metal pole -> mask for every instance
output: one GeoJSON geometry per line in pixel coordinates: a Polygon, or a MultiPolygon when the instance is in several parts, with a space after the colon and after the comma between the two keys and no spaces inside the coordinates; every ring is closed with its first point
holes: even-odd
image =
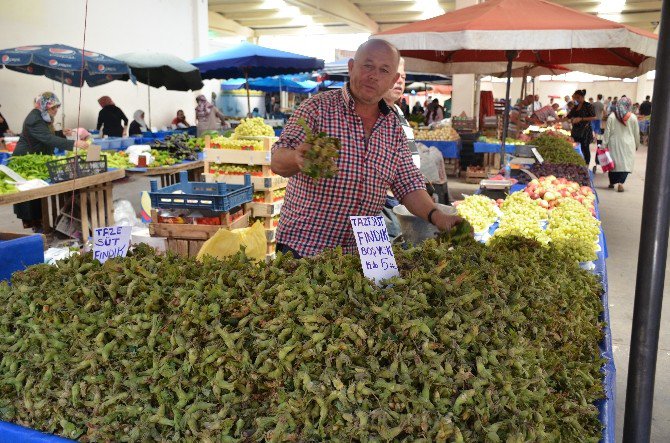
{"type": "Polygon", "coordinates": [[[504,113],[503,128],[501,144],[501,168],[505,166],[506,160],[506,149],[505,144],[508,132],[509,119],[510,107],[510,97],[511,79],[512,67],[514,58],[518,55],[518,51],[506,51],[506,55],[508,60],[507,69],[507,79],[505,101],[506,108],[504,113]]]}
{"type": "MultiPolygon", "coordinates": [[[[662,105],[655,109],[652,116],[642,212],[642,226],[638,259],[637,276],[629,364],[623,438],[624,442],[650,442],[655,375],[667,254],[670,216],[670,109],[662,105]]],[[[670,23],[670,0],[664,0],[662,6],[660,31],[659,35],[653,101],[659,104],[670,102],[670,44],[668,35],[670,23]]]]}
{"type": "MultiPolygon", "coordinates": [[[[248,110],[248,116],[251,112],[250,101],[250,93],[248,79],[248,70],[245,69],[245,81],[247,98],[248,110]]],[[[281,96],[281,91],[280,94],[281,96]]]]}
{"type": "Polygon", "coordinates": [[[148,83],[147,81],[148,91],[148,106],[149,122],[149,126],[148,130],[152,132],[152,127],[151,106],[151,92],[150,87],[151,89],[150,80],[150,70],[148,70],[147,73],[147,77],[148,83]]]}
{"type": "Polygon", "coordinates": [[[61,102],[62,106],[61,119],[62,121],[61,126],[61,130],[65,130],[65,108],[64,87],[64,74],[62,70],[61,72],[61,102]]]}

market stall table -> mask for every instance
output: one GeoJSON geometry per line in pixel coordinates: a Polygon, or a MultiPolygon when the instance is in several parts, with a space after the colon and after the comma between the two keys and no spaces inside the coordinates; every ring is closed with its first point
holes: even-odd
{"type": "Polygon", "coordinates": [[[42,214],[42,223],[46,232],[56,228],[61,210],[69,214],[69,210],[64,210],[71,201],[70,197],[76,191],[74,195],[79,197],[81,212],[81,232],[86,233],[96,228],[113,224],[113,215],[112,198],[113,181],[124,178],[126,174],[125,170],[119,169],[50,185],[42,188],[0,195],[0,205],[16,204],[36,200],[41,200],[42,214]]]}
{"type": "Polygon", "coordinates": [[[461,140],[451,141],[445,141],[423,140],[414,140],[418,143],[424,144],[429,147],[434,147],[439,150],[442,154],[444,158],[451,159],[455,159],[460,158],[461,144],[461,140]]]}
{"type": "Polygon", "coordinates": [[[179,182],[179,173],[183,171],[187,171],[189,175],[189,181],[202,181],[201,178],[204,171],[204,160],[197,160],[193,161],[186,161],[171,166],[153,167],[147,167],[143,168],[139,167],[125,169],[130,173],[139,176],[156,177],[160,177],[160,186],[163,187],[169,186],[179,182]]]}

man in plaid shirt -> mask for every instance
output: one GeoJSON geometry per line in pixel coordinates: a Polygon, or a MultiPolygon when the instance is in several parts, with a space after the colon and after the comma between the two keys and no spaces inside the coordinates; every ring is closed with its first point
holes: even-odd
{"type": "Polygon", "coordinates": [[[384,206],[388,188],[415,215],[432,223],[442,230],[449,230],[461,221],[459,217],[440,212],[426,191],[423,177],[412,161],[406,138],[398,120],[382,98],[398,79],[399,51],[388,42],[373,39],[362,44],[349,64],[350,81],[341,89],[320,94],[306,101],[296,110],[273,148],[271,165],[274,172],[285,177],[290,177],[277,233],[278,250],[300,256],[313,256],[327,248],[342,246],[345,253],[355,253],[357,248],[348,216],[377,216],[384,206]],[[296,122],[302,117],[314,132],[324,132],[340,139],[342,147],[337,161],[338,173],[334,178],[316,181],[300,172],[304,161],[304,154],[311,146],[304,143],[305,133],[296,122]]]}

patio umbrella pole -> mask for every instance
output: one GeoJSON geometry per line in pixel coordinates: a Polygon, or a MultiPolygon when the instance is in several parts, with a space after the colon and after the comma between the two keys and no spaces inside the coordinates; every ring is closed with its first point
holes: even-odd
{"type": "MultiPolygon", "coordinates": [[[[623,437],[624,442],[650,442],[654,388],[666,264],[670,219],[670,140],[667,136],[670,131],[670,111],[667,106],[660,106],[652,113],[642,215],[642,226],[638,259],[636,287],[629,364],[623,437]]],[[[670,99],[670,43],[667,35],[670,24],[670,2],[666,0],[662,4],[661,21],[656,66],[657,79],[654,85],[653,100],[659,103],[667,103],[670,99]]]]}
{"type": "Polygon", "coordinates": [[[505,101],[506,108],[504,113],[503,128],[501,144],[501,168],[505,168],[505,176],[507,177],[508,173],[505,167],[506,163],[506,149],[505,144],[508,132],[510,108],[510,99],[511,79],[513,60],[518,55],[518,51],[506,51],[506,55],[508,60],[507,69],[507,79],[505,101]]]}
{"type": "Polygon", "coordinates": [[[65,130],[65,108],[64,103],[65,105],[64,92],[64,74],[65,73],[61,72],[61,100],[62,108],[61,117],[62,123],[61,130],[65,130]]]}
{"type": "Polygon", "coordinates": [[[149,124],[149,130],[150,132],[152,127],[151,112],[151,94],[150,87],[151,89],[150,82],[150,71],[147,72],[147,77],[148,97],[148,104],[149,124]]]}

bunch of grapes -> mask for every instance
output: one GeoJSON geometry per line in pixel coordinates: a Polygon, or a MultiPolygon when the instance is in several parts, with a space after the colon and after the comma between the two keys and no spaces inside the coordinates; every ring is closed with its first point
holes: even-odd
{"type": "Polygon", "coordinates": [[[465,198],[457,207],[458,214],[471,224],[475,232],[482,232],[487,230],[495,221],[498,218],[499,212],[495,203],[492,199],[482,195],[473,195],[465,198]]]}
{"type": "Polygon", "coordinates": [[[550,239],[558,248],[562,249],[572,258],[580,262],[586,262],[595,260],[596,256],[596,246],[600,231],[600,221],[594,218],[589,210],[575,200],[567,199],[552,211],[546,233],[550,239]]]}
{"type": "Polygon", "coordinates": [[[513,236],[536,240],[540,243],[545,245],[549,243],[549,238],[543,228],[543,221],[547,219],[548,214],[546,210],[537,205],[528,195],[522,192],[517,192],[512,194],[506,199],[502,205],[502,210],[503,214],[498,228],[493,235],[493,239],[513,236]]]}
{"type": "Polygon", "coordinates": [[[548,211],[537,204],[529,195],[524,192],[515,192],[506,198],[503,203],[501,208],[503,212],[504,216],[516,216],[539,222],[548,218],[548,211]]]}
{"type": "Polygon", "coordinates": [[[260,136],[275,136],[272,126],[266,125],[262,117],[255,117],[253,118],[248,118],[242,119],[240,124],[234,129],[235,136],[239,138],[243,137],[260,136]]]}
{"type": "Polygon", "coordinates": [[[310,149],[305,153],[302,171],[305,175],[315,179],[330,178],[334,177],[338,172],[336,160],[339,156],[339,151],[341,147],[340,140],[337,138],[328,136],[325,132],[321,132],[315,135],[304,119],[300,118],[297,122],[304,130],[306,134],[305,143],[310,144],[310,149]]]}

